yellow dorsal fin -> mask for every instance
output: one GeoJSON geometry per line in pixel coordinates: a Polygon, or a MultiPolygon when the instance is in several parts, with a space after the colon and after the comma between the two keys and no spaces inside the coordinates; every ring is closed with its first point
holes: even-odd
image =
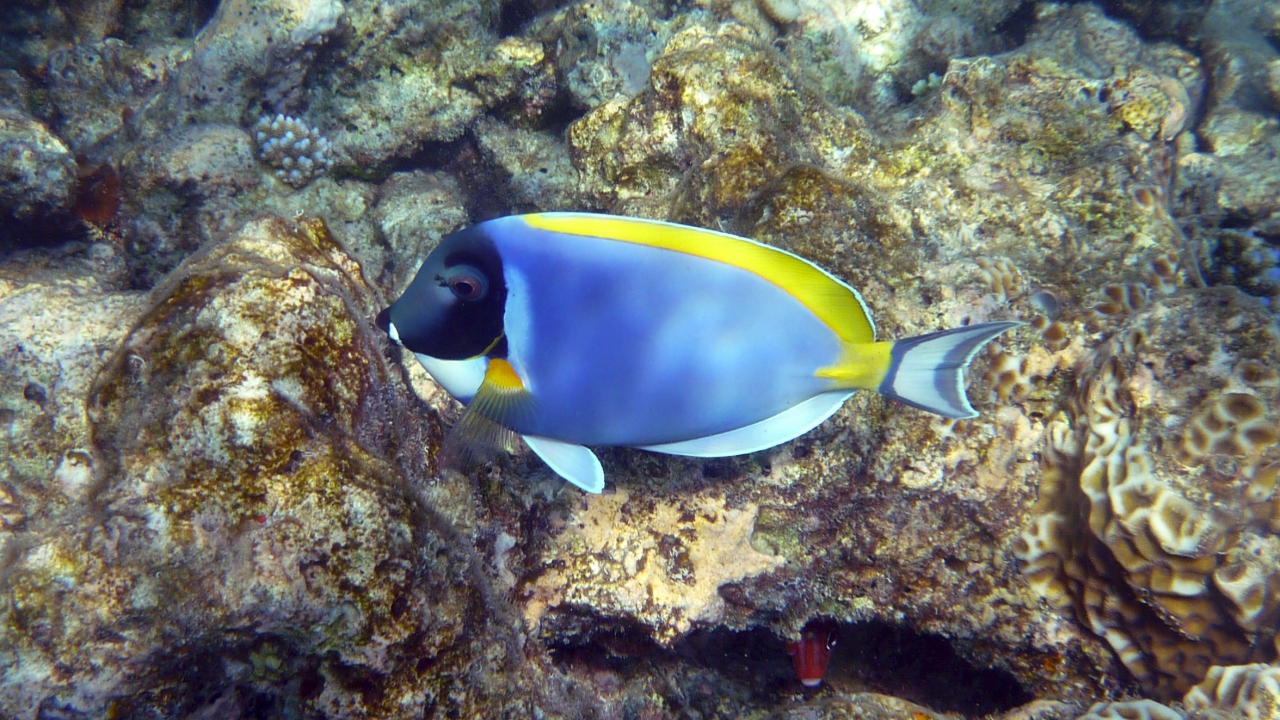
{"type": "Polygon", "coordinates": [[[564,234],[596,237],[667,249],[732,265],[757,275],[789,293],[810,310],[846,343],[868,343],[874,341],[874,325],[862,299],[855,290],[808,261],[785,251],[745,238],[703,229],[646,219],[579,213],[543,213],[523,216],[531,227],[564,234]]]}

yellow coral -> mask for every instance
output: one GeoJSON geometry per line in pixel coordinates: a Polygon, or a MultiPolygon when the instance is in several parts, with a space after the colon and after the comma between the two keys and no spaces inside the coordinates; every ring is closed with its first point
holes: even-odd
{"type": "Polygon", "coordinates": [[[1250,664],[1235,666],[1215,666],[1209,669],[1204,681],[1192,688],[1184,697],[1184,704],[1188,710],[1197,711],[1213,710],[1232,711],[1250,720],[1272,720],[1280,716],[1280,668],[1262,664],[1250,664]]]}

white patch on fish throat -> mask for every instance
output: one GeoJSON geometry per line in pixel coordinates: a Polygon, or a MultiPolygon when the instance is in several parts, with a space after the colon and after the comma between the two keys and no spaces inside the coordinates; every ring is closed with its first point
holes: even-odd
{"type": "Polygon", "coordinates": [[[394,323],[388,322],[388,334],[391,339],[398,344],[402,345],[399,335],[394,323]]]}
{"type": "Polygon", "coordinates": [[[487,369],[488,359],[482,356],[464,360],[443,360],[422,354],[414,353],[419,362],[436,381],[451,395],[464,403],[468,403],[473,397],[484,380],[487,369]]]}
{"type": "Polygon", "coordinates": [[[525,386],[531,393],[535,391],[535,379],[531,377],[524,362],[533,333],[529,286],[527,280],[521,272],[513,267],[508,266],[504,268],[503,278],[507,287],[503,321],[504,332],[507,340],[507,359],[520,377],[525,386]]]}

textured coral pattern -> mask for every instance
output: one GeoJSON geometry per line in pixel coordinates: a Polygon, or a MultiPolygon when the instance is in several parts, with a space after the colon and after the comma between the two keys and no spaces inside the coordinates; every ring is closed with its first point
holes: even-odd
{"type": "Polygon", "coordinates": [[[1244,666],[1211,667],[1203,682],[1192,688],[1184,699],[1185,708],[1192,711],[1218,710],[1232,713],[1250,720],[1267,720],[1280,716],[1280,668],[1262,664],[1253,664],[1244,666]]]}
{"type": "Polygon", "coordinates": [[[1280,624],[1280,573],[1277,561],[1275,464],[1280,458],[1277,427],[1280,393],[1271,378],[1280,364],[1280,343],[1274,323],[1256,306],[1221,292],[1178,296],[1134,314],[1089,360],[1070,409],[1055,421],[1052,450],[1045,455],[1040,515],[1017,551],[1033,584],[1054,603],[1070,607],[1112,646],[1129,669],[1159,698],[1176,697],[1204,677],[1210,666],[1274,657],[1270,640],[1280,624]]]}

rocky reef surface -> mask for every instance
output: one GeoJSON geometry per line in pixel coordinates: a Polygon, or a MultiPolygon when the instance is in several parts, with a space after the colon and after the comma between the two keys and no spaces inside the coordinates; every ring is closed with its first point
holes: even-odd
{"type": "Polygon", "coordinates": [[[1280,3],[1270,0],[943,3],[929,0],[389,0],[17,1],[0,12],[0,717],[26,718],[281,717],[1098,718],[1276,717],[1280,693],[1280,160],[1280,3]],[[584,496],[527,454],[500,457],[467,474],[439,467],[436,451],[458,408],[371,324],[442,234],[500,214],[558,209],[592,210],[672,220],[744,234],[815,260],[860,289],[885,338],[1000,318],[1026,321],[975,362],[968,390],[981,417],[945,422],[864,392],[813,433],[767,452],[709,461],[605,450],[606,493],[584,496]],[[836,642],[823,687],[806,690],[795,677],[786,644],[817,625],[836,642]]]}

